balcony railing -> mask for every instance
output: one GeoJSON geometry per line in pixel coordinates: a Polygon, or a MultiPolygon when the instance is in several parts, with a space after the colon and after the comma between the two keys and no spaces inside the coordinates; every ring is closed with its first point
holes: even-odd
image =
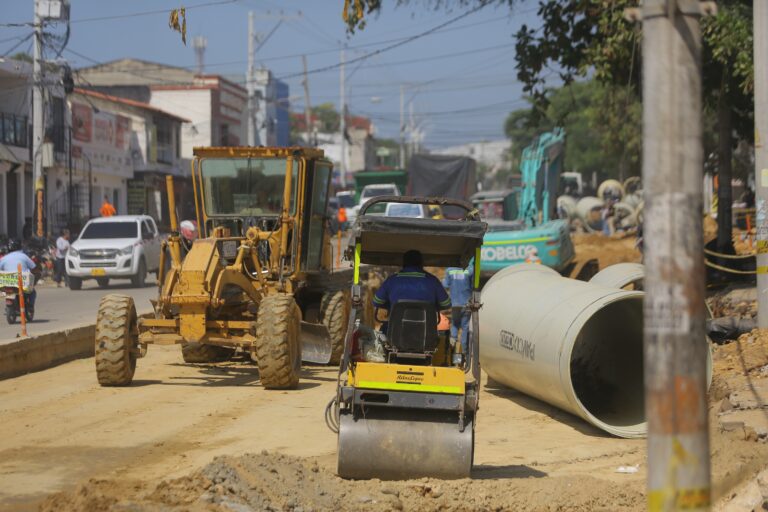
{"type": "Polygon", "coordinates": [[[5,113],[0,113],[0,143],[24,148],[29,147],[28,126],[28,117],[5,113]]]}

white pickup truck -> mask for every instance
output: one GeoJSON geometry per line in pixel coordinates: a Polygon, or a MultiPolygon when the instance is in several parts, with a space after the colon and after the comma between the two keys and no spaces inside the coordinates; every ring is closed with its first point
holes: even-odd
{"type": "Polygon", "coordinates": [[[95,279],[100,287],[106,287],[112,278],[130,279],[134,287],[143,287],[148,271],[157,273],[159,266],[159,257],[162,240],[153,219],[145,215],[125,215],[92,219],[86,224],[77,240],[72,243],[66,257],[66,269],[70,289],[79,291],[85,279],[95,279]]]}

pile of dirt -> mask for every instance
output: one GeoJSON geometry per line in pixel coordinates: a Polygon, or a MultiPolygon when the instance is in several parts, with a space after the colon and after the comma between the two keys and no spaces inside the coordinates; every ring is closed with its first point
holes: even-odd
{"type": "Polygon", "coordinates": [[[91,480],[71,492],[53,495],[44,502],[40,510],[63,512],[85,510],[143,510],[236,511],[264,510],[306,512],[314,510],[355,511],[419,510],[424,511],[494,510],[586,511],[599,510],[643,510],[645,505],[642,482],[620,484],[586,476],[566,476],[554,478],[482,479],[447,481],[424,479],[394,482],[344,480],[319,467],[316,461],[266,452],[235,457],[218,457],[201,470],[187,477],[162,482],[155,487],[141,482],[91,480]]]}
{"type": "Polygon", "coordinates": [[[575,248],[577,258],[582,259],[590,259],[594,258],[598,259],[600,269],[617,263],[628,262],[640,262],[642,259],[642,253],[637,249],[636,244],[637,238],[633,235],[626,235],[618,234],[611,237],[596,233],[584,233],[582,234],[573,234],[572,238],[575,248]]]}
{"type": "Polygon", "coordinates": [[[709,307],[713,318],[729,317],[736,318],[755,318],[757,315],[757,302],[756,289],[753,287],[734,287],[725,289],[719,291],[707,298],[707,303],[709,307]]]}
{"type": "Polygon", "coordinates": [[[749,333],[743,334],[734,342],[716,347],[713,354],[713,374],[715,379],[731,379],[736,376],[747,377],[768,381],[768,329],[755,329],[749,333]]]}

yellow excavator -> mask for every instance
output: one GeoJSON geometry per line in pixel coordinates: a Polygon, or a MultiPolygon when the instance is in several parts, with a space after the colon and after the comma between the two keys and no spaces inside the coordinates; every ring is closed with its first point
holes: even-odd
{"type": "Polygon", "coordinates": [[[338,435],[338,475],[344,478],[362,479],[373,478],[392,480],[423,477],[456,478],[468,477],[472,468],[475,424],[480,377],[478,356],[480,251],[487,226],[470,203],[450,199],[384,196],[371,199],[362,206],[350,239],[348,258],[353,260],[354,277],[350,297],[350,313],[336,395],[326,408],[326,422],[338,435]],[[439,331],[439,314],[434,304],[422,301],[402,300],[390,306],[386,332],[377,331],[363,313],[369,299],[363,298],[359,270],[363,264],[385,267],[401,266],[405,251],[420,250],[425,267],[466,267],[474,257],[473,294],[466,307],[472,314],[467,353],[462,353],[460,343],[452,347],[448,331],[439,331]],[[402,218],[366,214],[377,203],[414,203],[429,206],[458,206],[466,211],[464,219],[402,218]]]}
{"type": "Polygon", "coordinates": [[[132,297],[112,294],[102,298],[96,324],[95,354],[98,382],[104,386],[126,386],[132,382],[137,358],[144,356],[149,344],[179,344],[186,363],[205,363],[229,359],[238,348],[246,352],[257,362],[262,385],[273,390],[297,387],[302,360],[321,364],[340,359],[348,317],[346,288],[351,280],[351,271],[334,270],[326,213],[333,167],[321,150],[302,148],[234,147],[194,148],[192,175],[197,220],[201,237],[187,248],[178,233],[172,179],[168,177],[168,195],[172,232],[160,253],[159,291],[152,318],[137,318],[132,297]]]}

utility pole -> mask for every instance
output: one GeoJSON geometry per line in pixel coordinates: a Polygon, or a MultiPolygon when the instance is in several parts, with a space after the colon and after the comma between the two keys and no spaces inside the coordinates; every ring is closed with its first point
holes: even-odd
{"type": "Polygon", "coordinates": [[[754,72],[755,166],[757,245],[757,276],[758,328],[768,328],[768,61],[768,2],[764,0],[753,0],[754,72]]]}
{"type": "Polygon", "coordinates": [[[695,0],[645,0],[635,15],[642,15],[643,95],[643,180],[645,191],[645,251],[644,348],[645,402],[648,431],[648,511],[710,510],[710,459],[708,434],[705,325],[705,279],[702,236],[703,164],[701,102],[701,36],[699,19],[705,4],[695,0]]]}
{"type": "Polygon", "coordinates": [[[305,100],[305,115],[306,137],[306,144],[309,146],[315,146],[312,135],[311,110],[310,96],[309,93],[308,71],[307,60],[305,54],[302,58],[304,74],[303,84],[305,100]]]}
{"type": "MultiPolygon", "coordinates": [[[[35,191],[34,201],[36,226],[34,232],[37,237],[44,237],[44,210],[43,206],[44,190],[43,165],[43,154],[42,147],[45,129],[44,124],[44,100],[42,56],[43,20],[40,11],[40,4],[35,0],[34,25],[33,85],[33,126],[32,149],[33,179],[35,191]]],[[[24,173],[20,173],[23,181],[24,173]]]]}
{"type": "Polygon", "coordinates": [[[246,81],[248,118],[248,131],[247,138],[249,146],[256,146],[260,145],[259,136],[257,125],[257,115],[258,105],[255,88],[255,40],[256,36],[255,31],[255,13],[249,10],[248,17],[248,64],[246,81]]]}
{"type": "Polygon", "coordinates": [[[340,183],[342,188],[346,188],[347,158],[346,123],[346,99],[345,76],[345,49],[343,46],[340,52],[340,123],[341,141],[340,176],[340,183]]]}
{"type": "Polygon", "coordinates": [[[401,169],[405,169],[405,159],[405,132],[404,109],[404,94],[405,86],[401,84],[400,89],[400,140],[399,163],[401,169]]]}
{"type": "Polygon", "coordinates": [[[409,149],[408,153],[409,157],[412,157],[416,151],[415,140],[415,136],[414,111],[413,98],[409,102],[409,122],[408,124],[409,128],[408,132],[409,138],[409,149]]]}

